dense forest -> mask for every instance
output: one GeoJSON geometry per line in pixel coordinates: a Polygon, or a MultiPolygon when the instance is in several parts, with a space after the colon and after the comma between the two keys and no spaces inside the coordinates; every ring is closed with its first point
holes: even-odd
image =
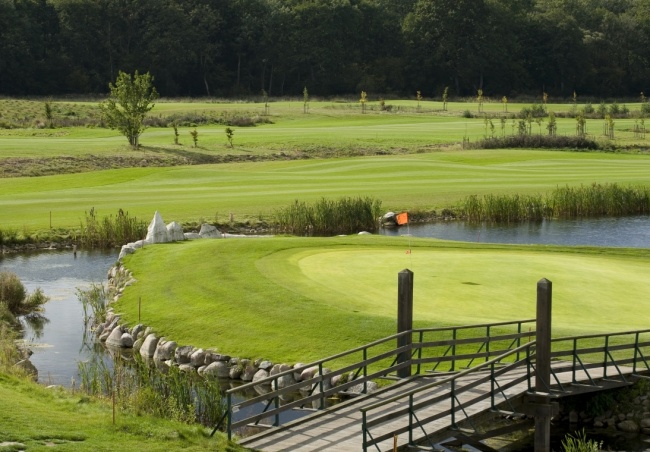
{"type": "Polygon", "coordinates": [[[451,95],[475,95],[479,88],[488,96],[538,95],[543,91],[555,97],[570,97],[573,92],[598,97],[637,96],[650,85],[650,0],[0,0],[0,95],[45,95],[105,93],[119,72],[150,71],[162,96],[219,96],[258,95],[264,90],[269,96],[301,96],[306,86],[310,95],[329,96],[361,92],[414,96],[417,89],[426,97],[438,97],[447,85],[451,95]]]}

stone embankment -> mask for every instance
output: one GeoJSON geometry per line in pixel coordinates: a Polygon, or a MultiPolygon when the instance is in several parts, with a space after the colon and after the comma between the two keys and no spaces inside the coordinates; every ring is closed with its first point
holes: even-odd
{"type": "MultiPolygon", "coordinates": [[[[319,375],[319,367],[302,364],[275,364],[267,359],[254,359],[236,357],[188,345],[179,346],[177,342],[157,335],[151,327],[141,324],[130,327],[109,307],[105,321],[93,327],[99,341],[110,347],[121,348],[131,348],[145,359],[151,359],[158,363],[174,366],[185,372],[196,372],[201,376],[252,382],[256,382],[278,374],[283,374],[277,380],[277,390],[301,382],[305,382],[319,375]]],[[[240,236],[222,234],[212,225],[203,225],[199,234],[184,234],[176,222],[165,225],[160,215],[157,211],[149,227],[146,240],[125,245],[122,249],[118,263],[108,271],[108,292],[114,295],[112,301],[117,301],[122,295],[125,289],[136,282],[130,271],[120,264],[121,259],[144,245],[190,239],[236,237],[240,236]]],[[[324,390],[351,380],[352,374],[325,379],[324,390]]],[[[352,393],[360,393],[363,389],[363,383],[346,391],[352,393]]],[[[377,388],[375,383],[368,381],[366,391],[369,392],[377,388]]],[[[323,376],[332,371],[328,369],[322,369],[323,376]]],[[[306,389],[311,389],[312,385],[306,385],[306,389]]]]}
{"type": "Polygon", "coordinates": [[[622,388],[616,397],[621,401],[603,403],[604,408],[600,413],[594,416],[589,414],[585,411],[579,411],[575,409],[562,408],[558,416],[554,419],[554,423],[567,424],[619,431],[627,433],[639,433],[650,436],[650,396],[649,391],[642,395],[638,395],[639,389],[622,388]],[[627,397],[632,391],[636,392],[632,396],[627,397]]]}

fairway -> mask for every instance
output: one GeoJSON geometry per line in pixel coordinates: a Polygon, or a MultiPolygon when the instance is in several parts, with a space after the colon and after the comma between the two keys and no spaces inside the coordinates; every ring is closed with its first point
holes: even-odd
{"type": "Polygon", "coordinates": [[[474,244],[376,236],[351,236],[332,238],[311,238],[225,239],[148,247],[126,258],[125,265],[133,271],[138,283],[128,288],[116,307],[132,325],[136,323],[138,298],[142,301],[142,321],[182,344],[215,348],[224,353],[289,361],[321,358],[396,333],[397,273],[407,267],[414,272],[414,322],[416,327],[425,327],[505,321],[535,317],[536,282],[544,277],[554,283],[553,313],[554,335],[597,333],[647,328],[646,318],[638,314],[650,307],[644,280],[650,268],[650,259],[644,250],[631,250],[491,245],[474,244]],[[412,255],[405,254],[410,244],[412,255]]]}
{"type": "Polygon", "coordinates": [[[50,214],[53,228],[77,228],[84,216],[93,206],[100,216],[115,215],[120,208],[148,222],[157,209],[167,222],[210,221],[225,222],[231,212],[237,221],[268,220],[276,209],[286,206],[296,200],[312,202],[324,197],[370,196],[382,201],[383,209],[417,211],[452,207],[467,195],[515,193],[526,194],[546,193],[559,186],[599,183],[650,184],[650,158],[642,155],[513,150],[457,150],[422,154],[268,162],[237,163],[166,168],[137,168],[31,178],[0,178],[0,227],[34,232],[49,228],[50,214]]]}

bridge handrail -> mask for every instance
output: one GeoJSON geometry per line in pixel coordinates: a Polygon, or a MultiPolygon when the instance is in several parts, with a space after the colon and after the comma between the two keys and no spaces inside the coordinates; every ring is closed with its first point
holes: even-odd
{"type": "Polygon", "coordinates": [[[281,372],[255,382],[248,383],[226,391],[226,394],[232,394],[272,382],[278,378],[288,374],[297,372],[329,362],[382,344],[409,334],[413,334],[423,332],[436,332],[451,331],[465,329],[479,328],[530,323],[536,320],[526,320],[502,322],[460,326],[441,327],[431,328],[421,328],[409,330],[379,339],[370,343],[306,364],[296,368],[281,372]]]}
{"type": "Polygon", "coordinates": [[[535,345],[537,341],[532,341],[508,351],[502,354],[497,357],[471,368],[461,371],[443,379],[419,387],[382,401],[359,408],[365,417],[366,412],[379,408],[407,397],[410,397],[422,391],[453,381],[457,379],[476,372],[484,368],[498,363],[505,358],[513,354],[519,353],[526,349],[535,345]]]}
{"type": "Polygon", "coordinates": [[[637,334],[650,333],[650,329],[646,329],[644,330],[633,330],[621,332],[605,333],[598,333],[576,336],[567,336],[555,338],[551,338],[551,343],[571,341],[585,339],[605,338],[608,337],[629,335],[633,334],[637,334]]]}
{"type": "Polygon", "coordinates": [[[414,332],[433,332],[449,330],[460,330],[478,328],[503,326],[521,324],[531,323],[535,323],[537,319],[524,319],[526,320],[507,321],[491,323],[478,324],[457,326],[444,327],[426,328],[420,328],[412,330],[414,332]]]}
{"type": "MultiPolygon", "coordinates": [[[[487,341],[493,340],[490,336],[490,328],[511,325],[517,325],[520,332],[523,324],[534,322],[534,320],[522,320],[459,326],[414,329],[391,335],[343,352],[269,376],[265,378],[226,390],[226,410],[222,418],[214,429],[213,434],[223,422],[227,420],[228,435],[232,435],[232,427],[246,421],[254,420],[263,416],[255,415],[240,421],[232,423],[232,414],[237,411],[262,399],[270,403],[280,395],[287,392],[294,387],[302,387],[308,385],[312,386],[312,392],[320,383],[320,389],[316,395],[310,395],[300,400],[321,398],[321,408],[323,408],[323,398],[329,391],[323,391],[323,384],[325,380],[357,368],[355,379],[356,384],[364,384],[362,392],[366,393],[366,385],[369,380],[389,374],[407,366],[413,365],[416,361],[410,354],[410,349],[418,349],[418,344],[422,343],[422,338],[425,333],[436,332],[449,332],[454,340],[466,341],[469,339],[457,339],[457,332],[462,330],[487,328],[487,341]],[[286,388],[273,390],[252,400],[246,400],[233,404],[232,395],[260,386],[272,384],[287,375],[304,371],[310,368],[317,368],[318,372],[311,378],[286,388]],[[327,374],[323,375],[323,364],[363,351],[363,359],[327,374]],[[393,340],[397,340],[409,335],[419,335],[420,341],[412,337],[409,345],[395,347],[369,358],[368,351],[374,347],[379,346],[393,340]],[[379,360],[392,355],[396,357],[394,362],[382,370],[368,375],[368,367],[379,360]],[[407,354],[407,361],[398,364],[397,357],[401,354],[407,354]]],[[[277,407],[272,412],[277,415],[285,408],[277,407]]],[[[478,343],[486,341],[481,337],[472,342],[478,343]]],[[[528,336],[528,333],[519,333],[520,337],[528,336]]],[[[276,416],[276,422],[280,421],[276,416]]],[[[497,335],[494,340],[501,336],[497,335]]],[[[419,362],[417,372],[419,373],[419,362]]],[[[271,414],[265,410],[266,414],[271,414]]]]}

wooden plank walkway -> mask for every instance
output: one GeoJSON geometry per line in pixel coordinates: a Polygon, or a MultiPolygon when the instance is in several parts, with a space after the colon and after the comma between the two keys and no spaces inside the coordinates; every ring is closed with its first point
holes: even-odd
{"type": "MultiPolygon", "coordinates": [[[[438,377],[425,377],[412,379],[385,389],[378,394],[359,397],[284,425],[241,440],[240,445],[262,451],[317,451],[358,452],[362,450],[363,437],[361,407],[383,401],[434,381],[438,377]]],[[[419,419],[423,419],[439,413],[448,412],[443,417],[424,426],[428,435],[448,429],[451,424],[450,405],[450,398],[446,397],[443,402],[431,405],[416,412],[419,419]]],[[[370,433],[376,438],[393,431],[408,424],[408,415],[369,429],[370,433]]],[[[490,381],[458,394],[458,398],[461,404],[490,392],[490,381]]],[[[445,384],[416,395],[415,402],[428,400],[450,392],[450,384],[445,384]]],[[[490,398],[488,397],[464,409],[470,418],[491,408],[490,398]]],[[[525,375],[527,367],[523,366],[507,373],[497,381],[502,386],[525,375]]],[[[385,406],[381,413],[369,413],[368,421],[379,415],[407,407],[407,400],[402,399],[385,406]]],[[[514,398],[524,394],[528,389],[527,381],[523,381],[505,391],[508,398],[514,398]]],[[[458,379],[456,383],[457,389],[470,384],[485,376],[486,372],[478,372],[458,379]]],[[[564,372],[556,376],[563,385],[571,383],[572,378],[571,372],[564,372]]],[[[379,450],[384,451],[393,450],[393,439],[380,443],[379,450]]],[[[590,369],[588,374],[595,380],[603,377],[603,369],[590,369]]],[[[408,433],[398,436],[398,447],[408,444],[408,433]]],[[[588,376],[583,372],[578,372],[575,379],[580,382],[589,382],[588,376]]],[[[412,433],[415,440],[424,438],[424,433],[418,428],[412,433]]],[[[618,375],[617,369],[612,366],[607,369],[607,376],[618,375]]],[[[465,419],[463,412],[457,412],[455,421],[459,422],[465,419]]],[[[632,374],[632,368],[620,368],[622,374],[632,374]]],[[[494,404],[504,402],[504,396],[497,396],[494,404]]],[[[554,369],[567,363],[555,362],[554,369]]]]}

